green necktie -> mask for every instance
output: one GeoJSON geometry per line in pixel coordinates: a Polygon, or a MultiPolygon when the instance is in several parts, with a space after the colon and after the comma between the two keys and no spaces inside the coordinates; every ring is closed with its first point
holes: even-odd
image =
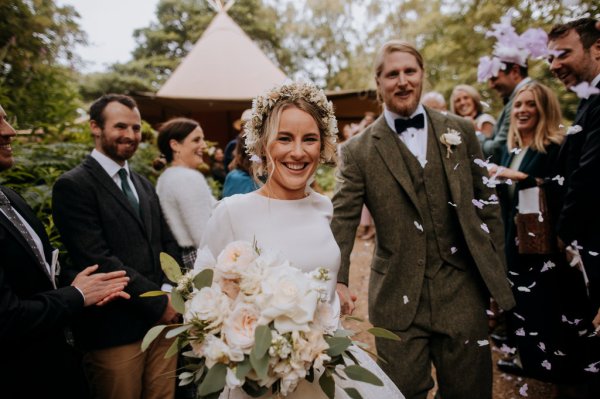
{"type": "Polygon", "coordinates": [[[128,173],[125,168],[121,168],[118,172],[121,180],[121,187],[129,202],[133,208],[138,214],[140,213],[139,204],[128,182],[128,173]]]}

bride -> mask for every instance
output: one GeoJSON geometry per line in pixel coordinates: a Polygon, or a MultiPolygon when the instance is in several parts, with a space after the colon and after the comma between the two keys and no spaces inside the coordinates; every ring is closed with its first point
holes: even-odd
{"type": "MultiPolygon", "coordinates": [[[[215,257],[230,243],[237,240],[256,241],[261,248],[278,251],[296,267],[304,271],[310,271],[320,267],[328,268],[331,278],[328,282],[329,300],[339,320],[340,302],[335,291],[337,274],[340,262],[340,252],[329,226],[333,210],[330,199],[311,190],[308,186],[320,162],[331,162],[335,161],[337,126],[332,107],[321,90],[311,83],[285,83],[254,100],[252,118],[245,126],[245,140],[248,151],[254,161],[253,172],[256,179],[261,176],[267,176],[265,184],[255,192],[224,198],[213,212],[200,247],[207,246],[215,257]]],[[[352,347],[353,353],[361,364],[379,377],[384,383],[382,387],[353,381],[336,379],[335,399],[350,398],[342,388],[354,387],[366,398],[403,398],[402,394],[371,358],[359,348],[352,347]]],[[[293,399],[326,398],[315,377],[314,384],[304,379],[287,398],[293,399]]],[[[242,389],[230,390],[226,388],[219,398],[249,398],[242,389]]]]}

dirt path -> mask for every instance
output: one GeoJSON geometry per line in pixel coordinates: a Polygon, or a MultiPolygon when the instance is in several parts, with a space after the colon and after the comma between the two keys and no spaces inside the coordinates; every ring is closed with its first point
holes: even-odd
{"type": "MultiPolygon", "coordinates": [[[[358,296],[357,307],[354,315],[361,318],[368,320],[367,312],[368,284],[370,266],[374,245],[373,241],[365,241],[357,238],[351,258],[350,287],[354,293],[358,296]]],[[[552,388],[551,384],[543,383],[536,380],[509,375],[499,372],[494,366],[494,376],[493,399],[514,399],[526,397],[519,392],[523,391],[528,399],[547,399],[552,397],[552,388]]],[[[352,321],[346,321],[345,326],[355,331],[364,331],[371,325],[367,323],[360,323],[352,321]]],[[[359,340],[368,344],[374,349],[373,339],[371,335],[367,333],[361,333],[356,336],[359,340]]],[[[499,357],[498,351],[493,351],[494,364],[499,357]]],[[[433,398],[435,388],[430,393],[429,397],[433,398]]]]}

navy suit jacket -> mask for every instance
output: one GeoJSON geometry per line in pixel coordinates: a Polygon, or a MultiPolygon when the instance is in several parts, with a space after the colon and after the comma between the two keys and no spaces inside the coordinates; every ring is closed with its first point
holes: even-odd
{"type": "MultiPolygon", "coordinates": [[[[77,359],[71,347],[65,342],[64,329],[73,317],[82,311],[84,302],[80,293],[72,286],[54,289],[48,273],[38,261],[31,248],[20,233],[4,214],[0,211],[0,354],[0,370],[0,385],[3,394],[10,398],[55,396],[83,398],[85,394],[83,379],[79,374],[77,359]],[[33,379],[30,374],[34,369],[39,371],[33,379]]],[[[12,206],[34,230],[43,243],[46,260],[50,263],[52,248],[43,226],[23,199],[10,189],[0,186],[0,190],[8,197],[12,206]]]]}
{"type": "Polygon", "coordinates": [[[165,296],[150,298],[140,298],[140,294],[159,289],[166,280],[160,266],[159,253],[165,251],[180,260],[179,249],[163,217],[154,188],[148,180],[131,171],[131,178],[139,198],[141,217],[129,203],[125,195],[95,159],[89,155],[80,165],[60,177],[53,188],[53,213],[55,223],[70,254],[74,268],[78,271],[90,265],[98,264],[101,272],[125,270],[130,280],[125,290],[132,296],[129,300],[119,299],[105,306],[86,308],[81,319],[74,327],[76,342],[85,349],[94,350],[132,343],[142,339],[148,329],[157,323],[166,308],[167,300],[165,296]]]}

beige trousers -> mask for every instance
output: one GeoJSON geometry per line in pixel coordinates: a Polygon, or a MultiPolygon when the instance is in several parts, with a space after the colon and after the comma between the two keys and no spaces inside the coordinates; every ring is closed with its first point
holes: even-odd
{"type": "Polygon", "coordinates": [[[89,382],[92,399],[173,399],[175,394],[176,378],[176,367],[177,355],[165,360],[164,356],[174,339],[166,339],[163,334],[155,340],[145,352],[141,351],[141,341],[121,346],[88,352],[83,357],[85,372],[89,382]]]}

